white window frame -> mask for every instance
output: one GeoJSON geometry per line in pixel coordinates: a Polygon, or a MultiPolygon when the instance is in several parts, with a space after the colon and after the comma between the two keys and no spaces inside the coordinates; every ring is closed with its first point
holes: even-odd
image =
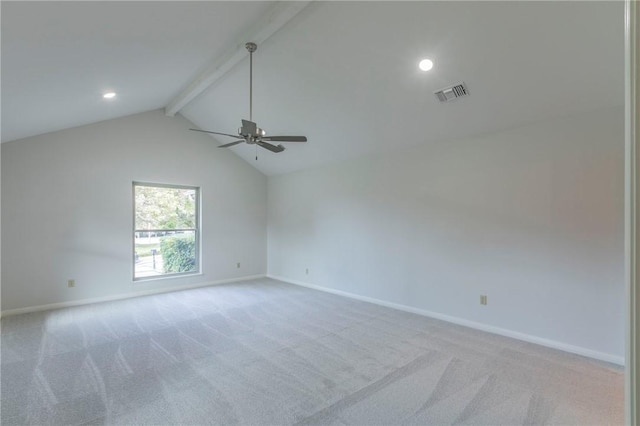
{"type": "Polygon", "coordinates": [[[188,185],[170,184],[133,181],[132,186],[132,212],[133,216],[132,227],[132,276],[134,282],[164,279],[171,278],[188,276],[201,274],[200,265],[201,242],[200,232],[201,234],[200,217],[200,187],[188,185]],[[195,270],[187,272],[165,273],[159,275],[140,277],[136,277],[135,262],[136,264],[136,232],[164,232],[167,231],[193,231],[195,235],[195,270]],[[135,195],[137,186],[194,190],[195,192],[195,228],[173,229],[141,230],[136,229],[136,204],[135,195]]]}

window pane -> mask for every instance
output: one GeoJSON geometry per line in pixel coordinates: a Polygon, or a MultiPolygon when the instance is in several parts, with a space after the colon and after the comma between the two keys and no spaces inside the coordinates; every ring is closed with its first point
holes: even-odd
{"type": "Polygon", "coordinates": [[[141,230],[178,229],[192,229],[196,228],[196,189],[180,188],[172,188],[136,185],[135,188],[135,223],[134,227],[137,231],[141,230]]]}
{"type": "Polygon", "coordinates": [[[135,239],[135,278],[158,276],[169,274],[191,272],[197,272],[195,231],[168,231],[159,233],[143,232],[136,232],[135,239]]]}
{"type": "Polygon", "coordinates": [[[134,246],[134,280],[177,274],[194,273],[199,272],[198,251],[199,239],[197,217],[199,189],[197,188],[134,183],[134,228],[133,232],[134,246]]]}

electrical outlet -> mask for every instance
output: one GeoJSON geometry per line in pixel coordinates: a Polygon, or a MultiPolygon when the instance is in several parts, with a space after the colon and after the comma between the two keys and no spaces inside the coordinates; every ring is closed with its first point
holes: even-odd
{"type": "Polygon", "coordinates": [[[487,295],[481,295],[480,298],[480,304],[483,305],[487,305],[487,295]]]}
{"type": "Polygon", "coordinates": [[[68,287],[70,288],[75,287],[75,279],[69,279],[68,282],[68,287]]]}
{"type": "Polygon", "coordinates": [[[240,268],[241,266],[240,262],[237,262],[237,268],[240,268]]]}

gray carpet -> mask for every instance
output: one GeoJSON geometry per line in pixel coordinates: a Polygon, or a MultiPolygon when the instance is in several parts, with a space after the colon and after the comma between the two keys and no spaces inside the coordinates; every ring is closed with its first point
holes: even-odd
{"type": "Polygon", "coordinates": [[[266,279],[3,318],[1,340],[1,424],[137,424],[308,425],[485,424],[489,425],[598,424],[623,424],[623,369],[601,362],[387,308],[266,279]]]}

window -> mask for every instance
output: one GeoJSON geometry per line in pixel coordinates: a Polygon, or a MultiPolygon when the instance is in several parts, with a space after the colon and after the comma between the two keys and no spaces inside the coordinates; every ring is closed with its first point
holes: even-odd
{"type": "Polygon", "coordinates": [[[199,273],[199,226],[198,222],[199,200],[199,188],[183,186],[140,183],[133,183],[134,206],[134,228],[133,232],[134,248],[134,280],[195,273],[199,273]]]}

